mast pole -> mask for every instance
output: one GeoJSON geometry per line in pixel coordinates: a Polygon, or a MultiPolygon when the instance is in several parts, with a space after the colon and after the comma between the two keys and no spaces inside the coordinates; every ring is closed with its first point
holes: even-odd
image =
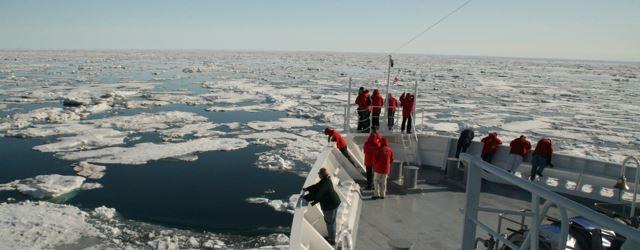
{"type": "MultiPolygon", "coordinates": [[[[392,65],[392,56],[388,54],[388,69],[387,76],[386,89],[386,93],[384,97],[384,117],[383,121],[385,122],[388,121],[389,113],[388,115],[388,110],[389,102],[388,97],[390,85],[390,73],[392,65]]],[[[388,130],[387,126],[381,126],[381,127],[383,131],[387,131],[388,130]]]]}
{"type": "Polygon", "coordinates": [[[346,134],[349,135],[350,133],[350,116],[351,112],[350,111],[352,87],[352,79],[350,76],[349,80],[348,91],[348,96],[347,103],[345,107],[345,113],[346,111],[345,118],[345,125],[344,129],[346,134]]]}

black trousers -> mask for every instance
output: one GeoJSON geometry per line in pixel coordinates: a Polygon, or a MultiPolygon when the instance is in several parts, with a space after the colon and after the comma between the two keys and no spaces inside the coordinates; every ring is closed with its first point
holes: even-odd
{"type": "Polygon", "coordinates": [[[347,150],[347,148],[338,149],[340,150],[340,151],[354,167],[356,166],[355,162],[353,160],[350,156],[347,150]]]}
{"type": "Polygon", "coordinates": [[[366,174],[367,184],[366,189],[371,190],[373,189],[373,177],[374,173],[373,171],[373,167],[367,166],[366,169],[366,174]]]}
{"type": "Polygon", "coordinates": [[[491,163],[493,156],[493,154],[487,153],[485,154],[481,154],[481,158],[486,162],[491,163]]]}
{"type": "Polygon", "coordinates": [[[363,133],[369,133],[369,126],[370,120],[369,122],[370,116],[370,112],[365,110],[366,111],[358,111],[359,120],[358,121],[358,132],[363,133]]]}
{"type": "Polygon", "coordinates": [[[403,115],[403,118],[401,126],[401,132],[403,132],[405,131],[405,127],[406,125],[407,133],[411,133],[412,125],[412,118],[411,116],[405,117],[403,115]]]}
{"type": "Polygon", "coordinates": [[[372,115],[372,126],[374,129],[378,129],[380,124],[379,125],[380,116],[380,112],[373,112],[372,115]]]}
{"type": "Polygon", "coordinates": [[[388,127],[391,132],[393,129],[394,124],[395,120],[394,119],[395,111],[390,111],[388,114],[388,127]]]}
{"type": "Polygon", "coordinates": [[[468,148],[471,144],[472,143],[462,142],[458,142],[457,147],[456,153],[455,157],[458,158],[461,152],[466,152],[468,148]]]}

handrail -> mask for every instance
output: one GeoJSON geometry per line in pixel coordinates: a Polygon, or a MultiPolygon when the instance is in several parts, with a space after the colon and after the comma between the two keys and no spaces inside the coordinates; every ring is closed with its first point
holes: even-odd
{"type": "MultiPolygon", "coordinates": [[[[459,159],[467,163],[468,169],[465,211],[464,234],[463,232],[462,250],[473,249],[473,245],[476,237],[476,225],[481,226],[477,222],[477,216],[479,208],[479,200],[481,181],[482,177],[481,170],[488,172],[501,179],[522,189],[532,193],[534,204],[540,197],[556,205],[561,209],[566,209],[584,217],[588,218],[596,224],[626,236],[627,241],[640,241],[640,230],[631,227],[618,222],[607,216],[593,210],[530,181],[519,178],[509,173],[505,170],[481,160],[478,156],[473,156],[466,153],[462,153],[459,159]]],[[[534,212],[536,218],[539,210],[539,206],[534,212]]],[[[537,244],[537,240],[533,240],[532,245],[537,244]]],[[[559,237],[566,237],[566,234],[559,237]]],[[[538,221],[534,219],[534,224],[538,221]]]]}
{"type": "MultiPolygon", "coordinates": [[[[623,161],[621,167],[621,178],[625,178],[624,177],[626,173],[627,163],[630,161],[634,161],[636,165],[635,177],[634,182],[634,186],[632,202],[631,207],[631,212],[630,217],[633,218],[635,214],[637,196],[638,188],[640,173],[640,161],[636,158],[632,156],[627,156],[623,161]]],[[[622,192],[622,190],[619,191],[622,192]]]]}
{"type": "MultiPolygon", "coordinates": [[[[346,131],[351,132],[351,125],[353,121],[351,121],[351,116],[352,112],[355,112],[355,117],[358,117],[358,112],[363,110],[359,110],[357,104],[349,103],[346,107],[346,112],[344,116],[345,119],[350,118],[344,122],[346,131]]],[[[355,119],[355,123],[357,124],[361,122],[367,122],[369,126],[368,128],[371,128],[373,124],[373,115],[372,108],[378,108],[383,109],[385,106],[376,106],[370,105],[368,109],[363,111],[369,111],[369,116],[365,117],[362,119],[359,118],[355,119]]],[[[397,126],[402,116],[401,113],[403,107],[399,106],[395,107],[395,111],[393,116],[394,120],[394,126],[397,126]]],[[[378,118],[380,122],[379,127],[386,127],[389,116],[388,115],[381,115],[384,113],[389,113],[381,109],[380,116],[379,114],[378,118]]],[[[412,126],[415,132],[417,130],[417,126],[414,113],[415,109],[412,113],[412,126]]]]}

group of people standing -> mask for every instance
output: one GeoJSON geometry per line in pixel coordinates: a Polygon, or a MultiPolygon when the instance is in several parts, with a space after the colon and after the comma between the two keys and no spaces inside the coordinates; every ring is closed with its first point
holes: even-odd
{"type": "MultiPolygon", "coordinates": [[[[372,200],[385,198],[388,178],[394,158],[393,151],[388,145],[388,139],[382,136],[377,130],[377,126],[362,128],[359,122],[358,131],[370,130],[370,134],[363,147],[364,155],[364,162],[366,169],[366,190],[373,190],[372,200]]],[[[315,184],[304,188],[308,193],[302,197],[313,205],[320,203],[327,226],[328,235],[327,240],[331,245],[335,244],[337,210],[341,202],[339,196],[335,191],[330,175],[326,169],[322,168],[318,173],[320,180],[315,184]]],[[[545,166],[554,166],[551,162],[553,154],[553,145],[550,138],[542,138],[538,142],[532,155],[532,166],[530,178],[533,182],[537,176],[541,177],[545,166]]],[[[507,162],[508,171],[514,173],[533,147],[525,135],[521,135],[510,142],[510,150],[507,162]]],[[[491,163],[494,155],[503,142],[495,131],[480,140],[483,144],[481,158],[485,161],[491,163]]],[[[349,154],[346,141],[336,129],[326,128],[323,133],[328,136],[328,142],[334,141],[338,150],[355,166],[355,162],[349,154]]],[[[471,145],[474,137],[474,129],[468,128],[460,132],[456,153],[456,159],[462,153],[467,151],[471,145]]],[[[376,100],[378,109],[372,108],[369,102],[365,112],[374,112],[373,116],[379,119],[380,107],[383,102],[379,97],[379,91],[375,90],[373,96],[366,98],[376,100]]],[[[400,99],[414,98],[411,94],[403,93],[400,99]]],[[[408,131],[410,133],[411,115],[405,116],[403,111],[403,117],[408,117],[409,124],[408,131]]],[[[363,114],[360,120],[369,116],[363,114]]],[[[410,110],[414,107],[407,104],[410,110]]],[[[390,112],[390,120],[394,114],[390,112]]],[[[392,122],[389,123],[390,129],[392,128],[392,122]]],[[[393,98],[390,94],[388,98],[393,98]]]]}
{"type": "MultiPolygon", "coordinates": [[[[374,89],[372,94],[366,89],[360,86],[355,103],[358,107],[357,111],[358,115],[358,120],[357,131],[360,133],[369,133],[373,129],[380,129],[380,117],[382,109],[385,103],[383,97],[378,89],[374,89]]],[[[395,123],[395,113],[398,106],[402,106],[402,114],[403,118],[401,128],[401,132],[404,132],[406,127],[407,133],[411,133],[413,111],[415,104],[415,96],[410,93],[404,93],[401,95],[399,100],[393,97],[393,96],[390,92],[387,97],[388,103],[387,116],[388,114],[387,123],[389,131],[392,131],[395,123]]]]}
{"type": "MultiPolygon", "coordinates": [[[[550,138],[541,138],[538,142],[532,154],[531,165],[532,165],[530,179],[533,181],[537,177],[542,177],[543,169],[548,166],[553,167],[551,162],[553,155],[553,144],[550,138]]],[[[510,150],[507,162],[508,172],[514,173],[532,149],[531,143],[525,135],[521,135],[510,142],[510,150]]],[[[494,155],[498,149],[499,145],[503,144],[503,141],[499,138],[497,132],[493,132],[481,139],[483,146],[481,154],[481,158],[485,161],[491,163],[494,155]]],[[[474,135],[472,129],[466,129],[461,132],[458,142],[456,154],[457,159],[461,152],[466,152],[472,141],[474,135]]]]}

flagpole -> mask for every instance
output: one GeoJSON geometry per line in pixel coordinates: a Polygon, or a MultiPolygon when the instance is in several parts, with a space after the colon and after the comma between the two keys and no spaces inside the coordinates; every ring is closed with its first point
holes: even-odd
{"type": "MultiPolygon", "coordinates": [[[[390,82],[390,71],[393,63],[392,56],[388,54],[388,69],[387,76],[386,89],[386,93],[384,97],[384,117],[383,121],[386,123],[388,120],[389,115],[388,113],[389,99],[388,101],[390,82]]],[[[381,126],[383,132],[384,131],[388,130],[387,126],[381,126]]]]}

